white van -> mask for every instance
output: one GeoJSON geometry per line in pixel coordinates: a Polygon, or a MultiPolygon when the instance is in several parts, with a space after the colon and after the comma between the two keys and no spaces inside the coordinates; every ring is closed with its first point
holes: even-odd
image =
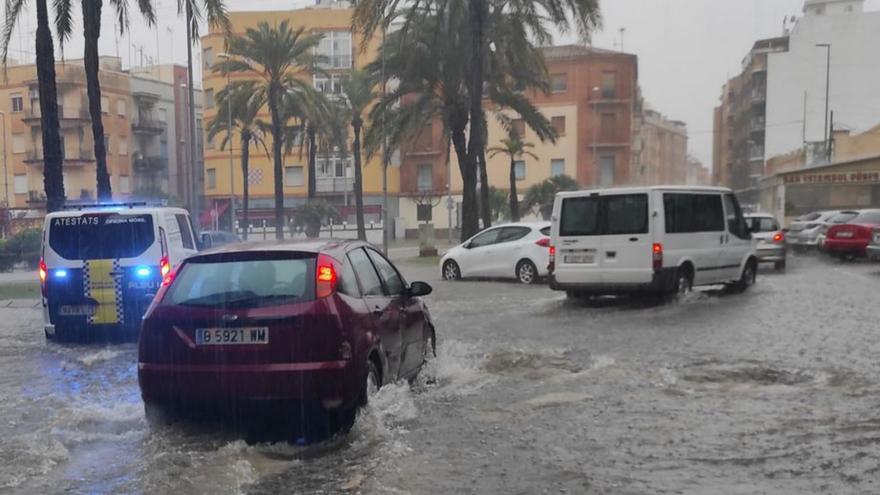
{"type": "Polygon", "coordinates": [[[47,338],[75,336],[79,333],[102,329],[131,336],[137,335],[141,318],[165,276],[186,257],[198,251],[189,213],[184,208],[154,207],[133,203],[95,207],[80,207],[52,213],[46,216],[43,230],[40,274],[45,334],[47,338]]]}
{"type": "Polygon", "coordinates": [[[730,189],[681,186],[608,189],[558,193],[555,199],[552,217],[551,240],[550,285],[553,290],[566,291],[570,297],[641,292],[686,292],[696,285],[726,284],[744,290],[754,283],[758,266],[754,243],[736,197],[730,189]]]}

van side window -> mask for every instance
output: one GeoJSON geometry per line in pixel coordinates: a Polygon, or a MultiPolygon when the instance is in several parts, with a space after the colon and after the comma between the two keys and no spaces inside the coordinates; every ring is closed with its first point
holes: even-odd
{"type": "Polygon", "coordinates": [[[751,237],[750,233],[739,204],[735,196],[731,194],[724,194],[724,206],[726,211],[728,227],[729,232],[740,239],[750,239],[751,237]]]}
{"type": "Polygon", "coordinates": [[[591,236],[600,234],[599,200],[599,196],[587,196],[581,197],[564,198],[562,203],[559,233],[560,236],[591,236]]]}
{"type": "Polygon", "coordinates": [[[665,224],[666,233],[724,232],[724,214],[720,194],[700,194],[664,193],[664,200],[665,224]]]}
{"type": "Polygon", "coordinates": [[[181,235],[182,246],[186,249],[195,249],[195,246],[192,233],[190,229],[188,221],[186,215],[180,214],[175,215],[181,235]]]}
{"type": "Polygon", "coordinates": [[[627,195],[619,195],[603,196],[603,200],[605,212],[605,226],[602,234],[611,235],[643,234],[648,232],[648,207],[647,194],[629,194],[627,195]]]}

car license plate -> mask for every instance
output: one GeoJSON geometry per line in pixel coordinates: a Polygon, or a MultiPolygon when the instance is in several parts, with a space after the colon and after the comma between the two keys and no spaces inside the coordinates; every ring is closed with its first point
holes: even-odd
{"type": "Polygon", "coordinates": [[[564,263],[569,264],[593,264],[595,256],[593,251],[587,251],[583,252],[574,254],[567,254],[563,256],[564,263]]]}
{"type": "Polygon", "coordinates": [[[95,314],[96,310],[96,306],[92,305],[63,305],[59,307],[59,314],[62,316],[91,316],[95,314]]]}
{"type": "Polygon", "coordinates": [[[842,232],[838,232],[837,235],[838,238],[851,238],[853,237],[853,233],[848,231],[844,231],[842,232]]]}
{"type": "Polygon", "coordinates": [[[196,329],[196,344],[200,346],[221,345],[243,345],[264,344],[268,343],[268,327],[248,327],[246,328],[204,328],[196,329]]]}

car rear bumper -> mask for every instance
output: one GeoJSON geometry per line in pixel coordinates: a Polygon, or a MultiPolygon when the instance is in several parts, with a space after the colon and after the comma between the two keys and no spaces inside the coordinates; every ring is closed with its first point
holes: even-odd
{"type": "Polygon", "coordinates": [[[824,244],[824,249],[827,251],[839,253],[865,254],[869,243],[865,240],[851,239],[830,239],[826,238],[824,244]]]}
{"type": "Polygon", "coordinates": [[[550,289],[560,291],[569,291],[588,294],[607,295],[642,293],[657,293],[668,292],[674,289],[676,285],[677,268],[671,267],[669,268],[664,268],[654,271],[651,282],[647,283],[621,284],[593,283],[562,283],[557,280],[554,274],[549,275],[550,289]]]}
{"type": "Polygon", "coordinates": [[[781,262],[786,260],[786,251],[784,246],[779,245],[775,246],[762,247],[760,245],[756,250],[756,255],[760,263],[761,262],[781,262]]]}
{"type": "Polygon", "coordinates": [[[251,401],[296,401],[320,403],[329,408],[353,404],[360,396],[363,371],[354,366],[351,360],[290,363],[225,365],[149,363],[138,363],[138,378],[143,401],[157,404],[194,402],[207,403],[229,403],[251,401]]]}

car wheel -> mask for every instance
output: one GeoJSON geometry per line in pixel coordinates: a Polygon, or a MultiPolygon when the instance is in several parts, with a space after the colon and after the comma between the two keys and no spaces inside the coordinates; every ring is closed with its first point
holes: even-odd
{"type": "Polygon", "coordinates": [[[461,272],[458,264],[453,260],[447,260],[443,266],[443,279],[453,281],[461,279],[461,272]]]}
{"type": "Polygon", "coordinates": [[[530,260],[522,260],[517,264],[516,271],[516,278],[520,283],[528,285],[534,284],[538,279],[538,272],[536,266],[530,260]]]}

